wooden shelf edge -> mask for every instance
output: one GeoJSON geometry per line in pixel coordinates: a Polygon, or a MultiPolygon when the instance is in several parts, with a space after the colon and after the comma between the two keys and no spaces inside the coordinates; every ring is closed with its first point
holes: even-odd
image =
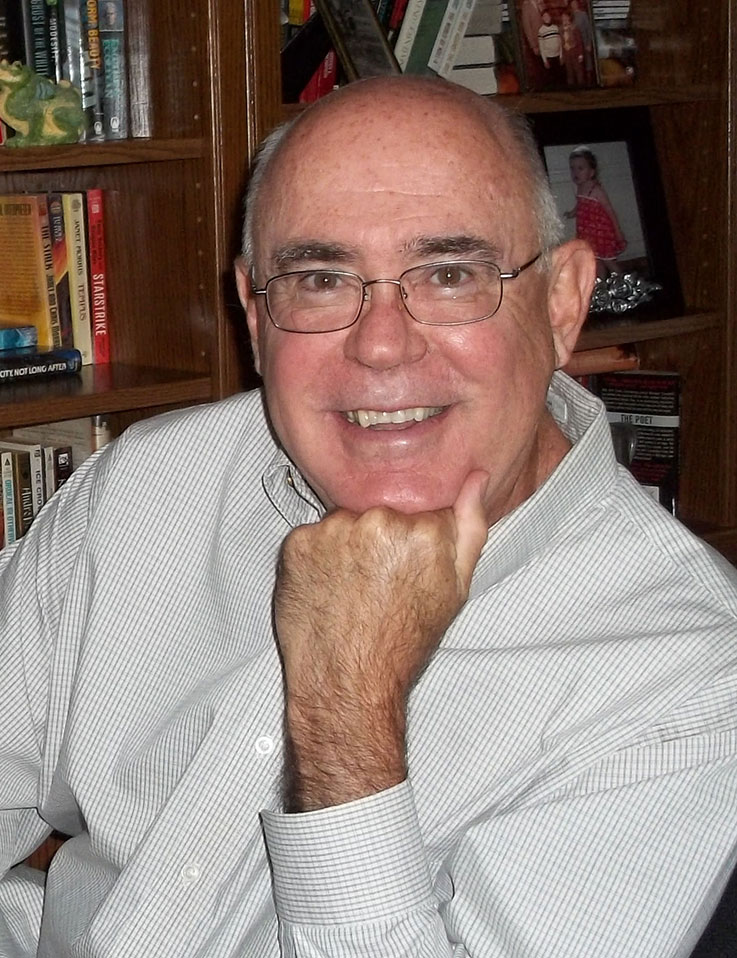
{"type": "MultiPolygon", "coordinates": [[[[500,94],[489,99],[497,98],[501,104],[523,113],[535,113],[606,109],[637,106],[654,106],[693,102],[718,101],[724,95],[718,83],[710,84],[671,84],[666,87],[646,84],[627,87],[606,87],[572,92],[562,91],[538,93],[500,94]]],[[[283,119],[287,120],[296,117],[308,107],[304,103],[283,103],[282,108],[283,119]]]]}
{"type": "Polygon", "coordinates": [[[74,144],[45,147],[9,148],[0,146],[0,172],[58,169],[69,167],[89,167],[195,159],[205,156],[207,148],[206,140],[199,138],[177,139],[145,139],[141,138],[106,142],[97,144],[74,144]]]}
{"type": "Polygon", "coordinates": [[[20,384],[0,386],[0,429],[70,419],[100,413],[107,413],[210,401],[214,397],[211,377],[200,374],[112,363],[108,365],[83,367],[82,374],[20,384]]]}
{"type": "Polygon", "coordinates": [[[575,347],[576,351],[593,349],[627,343],[632,343],[684,335],[718,327],[722,320],[721,312],[711,311],[670,318],[642,320],[613,320],[611,325],[594,328],[583,328],[575,347]]]}

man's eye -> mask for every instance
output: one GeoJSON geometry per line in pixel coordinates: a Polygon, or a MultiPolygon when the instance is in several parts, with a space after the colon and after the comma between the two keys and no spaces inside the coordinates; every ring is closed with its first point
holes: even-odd
{"type": "Polygon", "coordinates": [[[334,273],[324,271],[322,272],[316,271],[305,274],[299,283],[306,292],[315,293],[325,292],[327,293],[335,291],[340,288],[341,284],[344,282],[343,277],[334,273]]]}
{"type": "Polygon", "coordinates": [[[445,264],[435,270],[428,279],[429,282],[440,285],[444,287],[455,287],[466,283],[474,278],[472,270],[467,265],[453,264],[445,264]]]}

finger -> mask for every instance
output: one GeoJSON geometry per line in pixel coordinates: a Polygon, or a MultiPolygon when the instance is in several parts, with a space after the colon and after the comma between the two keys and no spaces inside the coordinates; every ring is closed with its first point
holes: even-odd
{"type": "Polygon", "coordinates": [[[464,591],[468,590],[472,574],[486,540],[488,532],[488,522],[486,514],[484,500],[490,476],[484,470],[474,470],[466,477],[453,507],[456,526],[456,570],[464,591]]]}

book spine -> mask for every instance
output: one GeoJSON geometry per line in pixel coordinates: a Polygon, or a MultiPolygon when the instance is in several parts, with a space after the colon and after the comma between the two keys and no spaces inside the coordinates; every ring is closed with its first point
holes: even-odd
{"type": "Polygon", "coordinates": [[[7,451],[24,453],[28,455],[30,487],[31,491],[32,515],[37,515],[45,501],[45,490],[43,468],[43,452],[40,444],[22,444],[1,440],[0,447],[7,451]]]}
{"type": "Polygon", "coordinates": [[[35,200],[37,205],[45,280],[45,285],[49,311],[51,340],[48,344],[51,348],[60,348],[62,344],[62,336],[56,291],[50,221],[47,194],[37,194],[35,200]]]}
{"type": "Polygon", "coordinates": [[[18,531],[16,523],[15,491],[13,469],[13,457],[11,452],[0,452],[0,473],[2,480],[3,520],[5,545],[13,544],[18,537],[18,531]]]}
{"type": "Polygon", "coordinates": [[[56,300],[59,322],[61,341],[60,345],[69,348],[74,347],[69,278],[69,265],[67,249],[62,197],[60,193],[49,193],[48,198],[48,209],[52,249],[52,255],[56,300]]]}
{"type": "Polygon", "coordinates": [[[81,8],[81,25],[83,37],[83,44],[87,53],[92,85],[93,97],[90,105],[91,121],[90,135],[88,139],[96,141],[104,140],[105,136],[104,114],[103,110],[104,98],[104,67],[99,26],[98,5],[98,0],[80,0],[81,8]]]}
{"type": "Polygon", "coordinates": [[[65,53],[64,24],[63,11],[61,5],[62,0],[45,0],[47,11],[47,20],[53,79],[58,83],[63,77],[63,65],[65,53]]]}
{"type": "Polygon", "coordinates": [[[80,372],[82,365],[82,357],[78,349],[54,349],[41,351],[32,350],[26,354],[22,351],[0,354],[0,385],[20,381],[25,381],[45,377],[74,374],[80,372]]]}
{"type": "Polygon", "coordinates": [[[22,12],[23,16],[26,59],[27,64],[39,75],[52,79],[54,75],[47,15],[46,0],[22,0],[22,12]]]}
{"type": "Polygon", "coordinates": [[[457,24],[464,0],[449,0],[427,62],[427,67],[437,74],[455,26],[457,24]]]}
{"type": "Polygon", "coordinates": [[[425,0],[409,0],[402,21],[394,49],[395,56],[400,67],[404,70],[406,66],[414,42],[425,5],[425,0]]]}
{"type": "Polygon", "coordinates": [[[35,326],[29,325],[22,326],[10,326],[8,327],[0,326],[0,351],[7,350],[31,347],[36,347],[38,342],[38,332],[35,326]]]}
{"type": "Polygon", "coordinates": [[[86,245],[86,234],[83,195],[79,193],[63,193],[62,198],[64,214],[69,270],[74,346],[81,352],[84,365],[93,363],[88,272],[86,245]]]}
{"type": "Polygon", "coordinates": [[[76,87],[83,93],[82,54],[81,26],[79,0],[61,0],[64,26],[64,45],[62,65],[62,76],[76,87]]]}
{"type": "Polygon", "coordinates": [[[459,50],[467,29],[477,0],[462,0],[458,13],[451,25],[446,42],[438,49],[434,49],[430,65],[440,76],[447,79],[450,75],[457,58],[459,50]]]}
{"type": "Polygon", "coordinates": [[[426,74],[428,70],[428,61],[439,32],[449,0],[425,0],[425,5],[410,53],[404,68],[404,72],[419,75],[426,74]]]}
{"type": "Polygon", "coordinates": [[[125,43],[125,18],[123,0],[105,0],[100,17],[99,31],[102,54],[104,79],[103,88],[103,114],[105,139],[125,139],[129,134],[127,73],[125,43]]]}
{"type": "Polygon", "coordinates": [[[55,464],[56,488],[57,490],[69,479],[72,474],[74,466],[73,461],[73,450],[71,445],[54,446],[55,464]]]}
{"type": "Polygon", "coordinates": [[[16,533],[18,538],[24,535],[30,527],[34,518],[33,505],[33,493],[31,476],[30,457],[29,453],[18,451],[10,451],[13,462],[13,477],[15,500],[16,533]]]}
{"type": "Polygon", "coordinates": [[[56,490],[57,486],[55,463],[55,448],[51,445],[45,445],[42,447],[43,453],[44,483],[45,485],[45,499],[48,501],[56,490]]]}
{"type": "Polygon", "coordinates": [[[93,359],[95,363],[108,363],[110,359],[106,254],[104,230],[104,206],[103,191],[98,188],[88,190],[86,194],[87,206],[87,225],[88,257],[93,359]]]}

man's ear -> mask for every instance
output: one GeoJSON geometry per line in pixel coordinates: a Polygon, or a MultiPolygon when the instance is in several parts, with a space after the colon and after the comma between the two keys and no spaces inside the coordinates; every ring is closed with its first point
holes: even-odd
{"type": "Polygon", "coordinates": [[[260,375],[259,333],[258,324],[258,312],[256,306],[256,298],[251,293],[251,281],[249,265],[241,255],[235,261],[236,283],[240,301],[246,315],[247,322],[256,372],[260,375]]]}
{"type": "Polygon", "coordinates": [[[550,279],[548,293],[548,311],[556,358],[556,368],[560,368],[567,363],[572,353],[581,328],[587,316],[596,273],[596,264],[594,255],[588,244],[580,240],[572,240],[551,251],[550,279]]]}

